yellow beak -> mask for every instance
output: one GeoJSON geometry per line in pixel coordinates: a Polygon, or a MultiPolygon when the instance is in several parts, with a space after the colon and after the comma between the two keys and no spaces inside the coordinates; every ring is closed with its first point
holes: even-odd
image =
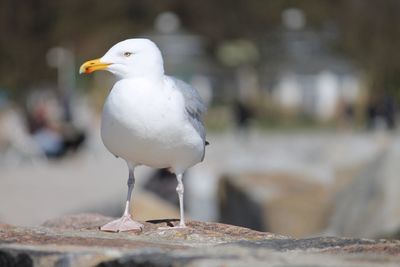
{"type": "Polygon", "coordinates": [[[110,63],[106,63],[100,62],[100,59],[95,59],[86,62],[82,64],[79,70],[80,75],[81,74],[83,73],[88,74],[98,70],[104,70],[110,65],[111,65],[110,63]]]}

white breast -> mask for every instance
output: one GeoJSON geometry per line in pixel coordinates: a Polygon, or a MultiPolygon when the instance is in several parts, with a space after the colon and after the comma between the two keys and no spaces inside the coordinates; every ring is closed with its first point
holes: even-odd
{"type": "Polygon", "coordinates": [[[162,81],[156,84],[152,80],[140,79],[125,79],[116,83],[107,98],[103,109],[101,133],[103,142],[110,152],[134,164],[142,164],[157,168],[171,168],[179,173],[187,168],[201,161],[204,150],[203,142],[198,134],[186,118],[183,98],[180,92],[162,81]]]}

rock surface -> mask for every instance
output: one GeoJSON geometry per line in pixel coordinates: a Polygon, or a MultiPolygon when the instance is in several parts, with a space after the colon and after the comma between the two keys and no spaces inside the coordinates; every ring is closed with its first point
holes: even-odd
{"type": "Polygon", "coordinates": [[[297,237],[308,236],[323,231],[328,223],[327,219],[332,208],[331,204],[332,192],[330,184],[319,183],[306,177],[299,177],[299,175],[292,175],[280,173],[246,173],[248,174],[223,176],[220,180],[219,189],[220,221],[254,229],[261,231],[266,231],[282,233],[297,237]]]}
{"type": "Polygon", "coordinates": [[[373,161],[354,179],[350,185],[337,194],[335,204],[336,208],[332,217],[331,223],[328,229],[330,233],[337,235],[349,235],[357,237],[379,238],[386,237],[400,239],[400,204],[400,182],[399,175],[400,167],[399,163],[400,159],[400,140],[395,139],[387,145],[387,149],[378,157],[373,161]]]}
{"type": "Polygon", "coordinates": [[[0,266],[78,266],[230,266],[398,266],[400,261],[400,241],[373,240],[327,237],[320,237],[304,239],[293,239],[286,236],[254,231],[246,228],[217,223],[208,223],[192,221],[188,223],[189,228],[177,230],[159,228],[175,225],[178,221],[174,219],[143,222],[145,226],[143,232],[108,233],[99,231],[98,227],[112,218],[94,214],[81,214],[68,216],[49,221],[38,227],[26,228],[0,224],[0,266]]]}

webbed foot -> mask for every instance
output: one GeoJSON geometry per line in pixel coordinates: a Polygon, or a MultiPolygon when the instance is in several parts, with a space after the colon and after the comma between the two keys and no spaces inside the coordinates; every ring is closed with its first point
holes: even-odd
{"type": "Polygon", "coordinates": [[[134,231],[142,231],[143,229],[143,224],[140,223],[132,220],[130,215],[123,215],[121,218],[117,219],[106,224],[99,229],[102,231],[113,232],[134,231]]]}

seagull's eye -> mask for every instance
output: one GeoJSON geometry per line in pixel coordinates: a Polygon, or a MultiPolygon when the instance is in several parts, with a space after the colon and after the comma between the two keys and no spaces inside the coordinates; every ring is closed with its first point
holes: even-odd
{"type": "Polygon", "coordinates": [[[123,56],[124,55],[125,57],[129,57],[134,53],[130,52],[124,52],[123,56]]]}

